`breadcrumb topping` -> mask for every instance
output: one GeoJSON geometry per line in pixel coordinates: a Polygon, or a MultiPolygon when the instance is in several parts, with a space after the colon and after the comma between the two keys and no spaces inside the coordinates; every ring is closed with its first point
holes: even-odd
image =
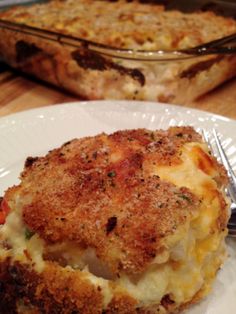
{"type": "Polygon", "coordinates": [[[81,0],[69,0],[65,1],[52,1],[48,3],[35,5],[28,7],[17,7],[2,14],[2,18],[12,21],[26,24],[44,29],[57,31],[61,33],[72,35],[78,38],[85,39],[118,48],[148,49],[152,50],[159,49],[179,49],[188,48],[208,42],[212,40],[220,38],[236,31],[236,22],[232,19],[218,16],[211,12],[182,13],[176,10],[166,11],[163,5],[142,3],[138,1],[127,1],[121,0],[117,1],[81,0]]]}
{"type": "Polygon", "coordinates": [[[199,300],[209,292],[210,285],[223,261],[225,254],[224,239],[227,233],[226,229],[228,217],[226,198],[222,192],[227,181],[226,172],[208,152],[199,135],[190,127],[173,127],[166,130],[153,131],[144,129],[118,131],[110,135],[103,133],[96,136],[73,140],[50,152],[44,157],[27,157],[20,185],[8,189],[2,201],[6,210],[6,217],[0,232],[0,299],[0,312],[12,314],[51,314],[55,313],[70,314],[124,314],[171,313],[182,309],[199,300]]]}
{"type": "Polygon", "coordinates": [[[193,192],[184,187],[178,187],[171,183],[162,180],[149,169],[149,165],[171,165],[181,164],[181,148],[186,142],[200,141],[200,136],[190,127],[175,127],[165,131],[152,131],[144,129],[119,131],[110,135],[102,134],[97,136],[74,140],[48,153],[46,157],[33,158],[27,159],[24,171],[21,176],[22,182],[18,188],[22,202],[23,220],[30,230],[38,234],[48,243],[59,243],[65,241],[72,241],[80,247],[85,249],[90,247],[95,249],[97,257],[107,264],[110,270],[118,275],[122,271],[133,273],[141,272],[165,247],[166,238],[191,219],[198,207],[200,200],[193,192]]]}

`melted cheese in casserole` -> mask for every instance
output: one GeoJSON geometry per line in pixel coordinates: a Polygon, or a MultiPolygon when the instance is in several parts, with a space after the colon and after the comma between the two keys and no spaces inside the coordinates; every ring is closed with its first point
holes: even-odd
{"type": "Polygon", "coordinates": [[[45,29],[57,31],[77,37],[119,48],[128,48],[154,50],[157,49],[179,49],[192,47],[216,39],[223,37],[236,31],[236,25],[233,20],[224,18],[216,15],[210,12],[203,12],[189,14],[176,11],[165,11],[163,6],[150,4],[143,4],[136,1],[129,2],[121,0],[114,2],[110,1],[88,0],[69,0],[65,1],[50,1],[49,3],[36,5],[29,7],[15,8],[0,15],[4,19],[45,29]]]}
{"type": "MultiPolygon", "coordinates": [[[[1,57],[12,66],[75,94],[86,99],[116,99],[145,100],[181,104],[186,104],[204,94],[235,75],[236,63],[236,57],[223,55],[210,55],[178,61],[166,60],[159,62],[154,61],[151,54],[146,54],[145,61],[138,60],[133,53],[130,59],[127,52],[125,59],[117,49],[123,48],[137,50],[172,50],[190,48],[232,34],[236,32],[236,22],[232,19],[218,16],[211,12],[198,12],[191,14],[165,10],[163,6],[135,1],[75,0],[55,1],[29,6],[16,7],[1,13],[0,18],[10,22],[23,24],[79,38],[77,48],[72,45],[66,45],[47,40],[38,35],[32,36],[22,32],[14,32],[5,27],[0,30],[0,45],[1,57]],[[98,47],[80,43],[80,39],[90,41],[104,45],[109,48],[108,52],[98,47]]],[[[67,43],[72,42],[66,38],[67,43]]]]}

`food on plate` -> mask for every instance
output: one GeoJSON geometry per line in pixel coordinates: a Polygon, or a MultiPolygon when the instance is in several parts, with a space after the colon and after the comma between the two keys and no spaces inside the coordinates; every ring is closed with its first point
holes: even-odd
{"type": "Polygon", "coordinates": [[[170,313],[181,310],[200,300],[208,294],[218,271],[226,257],[225,238],[227,234],[228,204],[224,192],[227,181],[226,171],[209,152],[200,135],[192,127],[171,127],[167,130],[152,131],[145,129],[121,130],[109,135],[104,133],[94,136],[71,140],[60,147],[51,151],[44,157],[27,157],[20,184],[9,188],[1,201],[2,214],[0,232],[0,313],[44,313],[117,314],[130,313],[170,313]]]}
{"type": "Polygon", "coordinates": [[[24,71],[88,99],[142,99],[173,103],[182,103],[187,102],[205,93],[236,74],[236,57],[232,55],[215,55],[191,58],[187,60],[173,61],[151,61],[151,54],[146,54],[144,60],[137,59],[133,61],[130,52],[128,56],[128,60],[124,59],[124,53],[120,54],[119,49],[125,49],[150,51],[157,50],[175,50],[189,48],[232,34],[236,32],[236,24],[235,20],[216,15],[212,12],[205,12],[185,13],[175,10],[165,10],[164,6],[153,3],[141,3],[137,1],[67,0],[63,1],[52,1],[27,7],[15,7],[0,14],[0,20],[31,26],[41,30],[53,31],[66,36],[74,36],[65,38],[57,36],[55,42],[51,33],[45,33],[30,35],[31,29],[14,32],[8,26],[0,27],[0,46],[1,56],[10,64],[24,71]],[[91,41],[103,46],[91,45],[91,41]]]}

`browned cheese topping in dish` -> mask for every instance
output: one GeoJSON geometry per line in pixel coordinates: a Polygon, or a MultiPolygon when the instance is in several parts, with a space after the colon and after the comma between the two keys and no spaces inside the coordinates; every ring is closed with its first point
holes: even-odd
{"type": "Polygon", "coordinates": [[[236,75],[236,57],[232,54],[181,55],[172,52],[181,49],[195,47],[232,34],[236,32],[236,23],[234,19],[216,15],[212,12],[201,12],[187,13],[176,10],[168,10],[163,6],[154,3],[143,3],[139,1],[120,0],[116,1],[102,0],[55,0],[44,3],[27,6],[18,6],[7,10],[0,13],[0,57],[13,67],[69,91],[83,99],[122,99],[158,101],[167,103],[186,104],[209,91],[220,84],[236,75]],[[152,52],[160,50],[165,53],[152,52]]]}
{"type": "Polygon", "coordinates": [[[176,10],[166,11],[164,7],[160,5],[139,3],[139,1],[126,1],[122,0],[118,1],[90,0],[67,0],[65,1],[51,1],[46,4],[41,4],[30,7],[18,7],[14,8],[7,13],[3,13],[3,18],[12,21],[49,30],[59,31],[61,33],[73,35],[76,37],[118,48],[143,49],[149,50],[162,49],[168,49],[166,50],[189,48],[236,32],[236,25],[235,20],[218,16],[211,12],[184,13],[176,10]]]}
{"type": "Polygon", "coordinates": [[[227,234],[228,204],[223,191],[227,183],[226,172],[210,153],[198,134],[190,127],[172,127],[167,130],[150,131],[146,129],[124,130],[108,135],[103,133],[96,136],[75,139],[50,152],[44,157],[28,157],[21,175],[21,183],[8,189],[2,201],[2,211],[7,215],[0,228],[0,313],[92,314],[169,313],[181,310],[193,303],[197,302],[209,293],[213,281],[226,256],[224,240],[227,234]]]}

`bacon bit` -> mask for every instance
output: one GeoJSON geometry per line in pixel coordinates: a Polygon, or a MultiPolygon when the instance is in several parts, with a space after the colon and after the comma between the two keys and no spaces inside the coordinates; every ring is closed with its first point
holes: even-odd
{"type": "Polygon", "coordinates": [[[36,162],[39,158],[37,157],[30,157],[32,156],[28,157],[27,158],[25,162],[25,166],[24,164],[25,168],[31,167],[35,161],[36,162]]]}
{"type": "Polygon", "coordinates": [[[28,250],[25,249],[23,252],[27,259],[31,261],[32,261],[32,259],[28,251],[28,250]]]}
{"type": "Polygon", "coordinates": [[[2,245],[5,250],[9,250],[12,249],[12,246],[6,241],[2,241],[2,245]]]}
{"type": "Polygon", "coordinates": [[[66,142],[62,145],[64,147],[68,145],[73,141],[71,140],[66,142]]]}
{"type": "Polygon", "coordinates": [[[117,223],[117,217],[114,216],[109,218],[107,223],[106,226],[106,231],[107,235],[116,227],[117,223]]]}
{"type": "Polygon", "coordinates": [[[10,209],[7,203],[4,198],[1,198],[0,201],[1,208],[0,215],[0,224],[4,224],[7,216],[10,210],[10,209]]]}
{"type": "Polygon", "coordinates": [[[151,132],[150,136],[152,141],[156,140],[155,139],[155,136],[153,132],[151,132]]]}
{"type": "Polygon", "coordinates": [[[166,309],[167,309],[176,302],[171,299],[169,294],[166,294],[161,300],[161,305],[166,309]]]}
{"type": "Polygon", "coordinates": [[[95,151],[94,153],[93,151],[92,157],[95,159],[97,159],[98,155],[97,151],[95,151]]]}

